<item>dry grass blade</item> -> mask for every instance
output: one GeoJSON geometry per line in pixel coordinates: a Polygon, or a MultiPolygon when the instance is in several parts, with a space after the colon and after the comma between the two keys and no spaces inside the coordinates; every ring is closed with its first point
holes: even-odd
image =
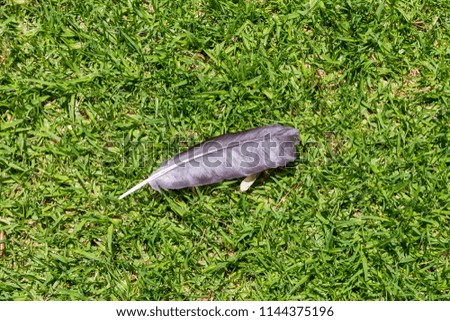
{"type": "Polygon", "coordinates": [[[5,252],[5,236],[4,231],[0,231],[0,257],[4,257],[6,255],[5,252]]]}

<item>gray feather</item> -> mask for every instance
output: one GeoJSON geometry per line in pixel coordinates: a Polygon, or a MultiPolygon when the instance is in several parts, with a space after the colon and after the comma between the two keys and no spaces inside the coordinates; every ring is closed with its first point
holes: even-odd
{"type": "Polygon", "coordinates": [[[121,199],[147,184],[157,191],[161,189],[181,189],[186,187],[207,185],[237,178],[249,176],[263,171],[267,169],[283,166],[296,159],[296,150],[295,146],[299,141],[299,132],[295,128],[278,125],[270,125],[236,133],[222,135],[206,141],[183,152],[164,162],[159,169],[152,173],[148,178],[120,196],[121,199]]]}

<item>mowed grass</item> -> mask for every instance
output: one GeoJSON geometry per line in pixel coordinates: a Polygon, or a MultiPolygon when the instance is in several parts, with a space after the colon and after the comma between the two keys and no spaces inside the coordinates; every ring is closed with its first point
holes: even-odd
{"type": "Polygon", "coordinates": [[[6,1],[0,9],[0,231],[4,231],[0,256],[0,300],[449,300],[450,276],[449,106],[450,92],[450,4],[447,0],[417,1],[313,0],[309,1],[267,0],[254,1],[196,0],[174,1],[35,1],[6,1]],[[162,161],[191,144],[217,135],[275,123],[296,127],[301,133],[298,159],[289,168],[267,171],[247,193],[240,193],[238,181],[159,194],[148,187],[118,202],[118,196],[151,173],[162,161]]]}

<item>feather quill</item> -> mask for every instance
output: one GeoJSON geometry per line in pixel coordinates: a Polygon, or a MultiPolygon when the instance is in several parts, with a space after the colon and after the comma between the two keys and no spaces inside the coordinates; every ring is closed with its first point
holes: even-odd
{"type": "Polygon", "coordinates": [[[295,128],[278,125],[271,125],[231,134],[226,134],[210,139],[183,152],[166,161],[145,180],[141,182],[120,196],[121,199],[148,184],[156,191],[174,189],[181,189],[186,187],[207,185],[237,178],[252,176],[268,169],[283,166],[296,159],[296,150],[295,146],[299,141],[299,132],[295,128]]]}

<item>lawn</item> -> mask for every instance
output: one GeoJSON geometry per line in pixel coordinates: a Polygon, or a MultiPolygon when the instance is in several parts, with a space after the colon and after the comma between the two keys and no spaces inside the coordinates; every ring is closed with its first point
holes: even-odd
{"type": "Polygon", "coordinates": [[[419,1],[313,0],[308,1],[272,0],[58,1],[1,0],[0,13],[0,230],[4,235],[0,245],[0,300],[450,300],[450,147],[450,2],[446,0],[419,1]],[[118,196],[146,177],[170,156],[210,137],[275,123],[296,127],[301,136],[297,160],[289,167],[264,172],[247,193],[240,193],[238,180],[160,194],[147,187],[119,201],[118,196]]]}

